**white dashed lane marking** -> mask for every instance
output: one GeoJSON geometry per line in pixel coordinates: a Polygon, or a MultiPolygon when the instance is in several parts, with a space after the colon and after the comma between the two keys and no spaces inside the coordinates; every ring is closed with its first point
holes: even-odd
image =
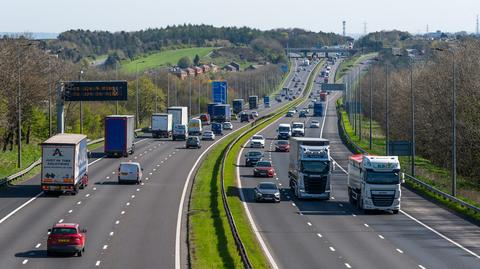
{"type": "Polygon", "coordinates": [[[41,243],[38,243],[35,247],[35,248],[39,248],[41,245],[41,243]]]}
{"type": "Polygon", "coordinates": [[[321,238],[322,238],[322,235],[319,233],[317,233],[317,236],[321,238]]]}
{"type": "Polygon", "coordinates": [[[101,262],[102,261],[96,261],[96,262],[95,266],[99,266],[101,262]]]}
{"type": "Polygon", "coordinates": [[[381,235],[378,235],[379,238],[383,239],[385,238],[381,235]]]}
{"type": "Polygon", "coordinates": [[[104,245],[102,249],[104,250],[108,248],[108,245],[104,245]]]}
{"type": "Polygon", "coordinates": [[[402,250],[397,248],[396,251],[402,254],[404,253],[402,250]]]}
{"type": "Polygon", "coordinates": [[[329,247],[329,249],[333,252],[336,250],[332,247],[329,247]]]}
{"type": "Polygon", "coordinates": [[[23,260],[22,264],[25,265],[27,262],[28,264],[28,259],[24,259],[26,260],[23,260]]]}

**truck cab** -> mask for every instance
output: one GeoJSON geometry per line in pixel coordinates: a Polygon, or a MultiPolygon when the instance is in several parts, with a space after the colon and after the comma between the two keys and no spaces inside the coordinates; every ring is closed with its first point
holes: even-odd
{"type": "Polygon", "coordinates": [[[350,203],[355,204],[360,209],[365,211],[372,210],[390,210],[397,215],[400,209],[401,191],[401,184],[403,181],[403,173],[400,172],[400,163],[397,156],[375,156],[358,154],[360,155],[354,155],[349,158],[348,169],[348,191],[350,203]]]}
{"type": "Polygon", "coordinates": [[[292,136],[305,136],[305,130],[304,123],[302,122],[293,122],[292,125],[292,136]]]}
{"type": "Polygon", "coordinates": [[[288,139],[291,137],[292,133],[291,126],[288,124],[279,124],[278,128],[277,129],[277,137],[279,140],[284,139],[288,139]]]}
{"type": "Polygon", "coordinates": [[[329,140],[318,138],[292,138],[290,142],[289,173],[288,171],[290,188],[296,197],[300,199],[319,199],[326,200],[330,199],[331,187],[330,179],[332,170],[329,145],[329,140]]]}

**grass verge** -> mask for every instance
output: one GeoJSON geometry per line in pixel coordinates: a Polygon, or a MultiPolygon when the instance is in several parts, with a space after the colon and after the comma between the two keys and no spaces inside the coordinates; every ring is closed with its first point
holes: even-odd
{"type": "MultiPolygon", "coordinates": [[[[195,179],[190,202],[189,223],[190,260],[192,268],[244,268],[235,244],[222,203],[220,181],[221,159],[227,147],[236,137],[231,135],[212,149],[200,166],[195,179]]],[[[241,238],[254,268],[268,268],[269,264],[252,230],[240,200],[236,182],[235,170],[236,158],[241,145],[253,134],[280,117],[291,107],[300,103],[302,99],[297,100],[279,109],[277,115],[258,125],[247,133],[233,146],[226,159],[224,176],[228,202],[241,238]]],[[[313,80],[320,69],[320,63],[313,72],[307,83],[307,90],[311,89],[313,85],[313,80]]],[[[236,131],[241,132],[250,127],[246,126],[236,131]]]]}
{"type": "Polygon", "coordinates": [[[193,60],[197,53],[201,59],[206,56],[216,48],[210,47],[194,47],[192,48],[186,48],[182,49],[168,50],[152,53],[139,58],[132,61],[126,61],[122,62],[121,71],[127,73],[131,74],[136,72],[137,64],[138,66],[138,71],[142,72],[148,69],[154,68],[167,65],[167,64],[176,65],[179,59],[185,56],[189,57],[193,60]]]}
{"type": "Polygon", "coordinates": [[[352,67],[365,60],[371,57],[375,57],[378,53],[374,52],[375,53],[370,53],[361,55],[357,55],[349,58],[346,60],[341,62],[338,68],[338,72],[335,73],[335,80],[336,82],[343,78],[343,77],[352,67]]]}
{"type": "MultiPolygon", "coordinates": [[[[349,137],[351,141],[371,154],[380,155],[385,155],[385,137],[381,128],[377,122],[372,121],[372,146],[370,149],[369,140],[369,121],[366,117],[361,121],[362,131],[362,140],[359,135],[360,127],[356,132],[350,121],[349,116],[343,108],[342,99],[337,100],[337,109],[340,115],[345,131],[345,135],[349,137]]],[[[436,166],[427,159],[417,156],[415,157],[415,169],[417,178],[430,185],[447,193],[450,191],[450,171],[444,168],[436,166]]],[[[477,213],[453,201],[446,199],[439,195],[414,182],[407,179],[406,186],[430,200],[437,202],[477,223],[480,223],[480,214],[477,213]]],[[[463,177],[457,177],[457,198],[474,205],[480,208],[480,189],[463,177]]],[[[402,169],[408,174],[411,170],[411,159],[408,157],[399,157],[402,169]]],[[[347,141],[343,139],[347,146],[349,146],[347,141]]]]}

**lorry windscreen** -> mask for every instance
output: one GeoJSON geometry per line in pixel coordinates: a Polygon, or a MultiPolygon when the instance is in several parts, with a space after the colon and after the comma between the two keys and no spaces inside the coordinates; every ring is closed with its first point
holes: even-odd
{"type": "Polygon", "coordinates": [[[279,127],[278,131],[279,129],[279,132],[289,132],[290,131],[290,127],[279,127]]]}
{"type": "Polygon", "coordinates": [[[398,173],[396,172],[379,172],[369,171],[366,175],[366,182],[370,184],[399,184],[400,182],[400,178],[398,173]]]}
{"type": "Polygon", "coordinates": [[[302,161],[301,165],[301,169],[303,173],[327,173],[329,170],[329,162],[327,161],[302,161]]]}

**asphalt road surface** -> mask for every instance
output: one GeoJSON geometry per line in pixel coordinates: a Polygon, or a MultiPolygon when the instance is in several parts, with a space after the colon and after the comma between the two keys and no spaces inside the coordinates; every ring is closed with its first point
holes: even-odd
{"type": "Polygon", "coordinates": [[[288,171],[289,153],[275,152],[276,132],[278,124],[306,120],[295,118],[282,118],[259,133],[266,137],[265,158],[273,162],[277,174],[271,179],[253,177],[253,168],[244,166],[243,153],[251,149],[245,148],[239,154],[239,172],[244,201],[251,215],[259,234],[272,258],[274,268],[433,268],[480,268],[480,228],[402,187],[402,211],[397,215],[387,212],[376,212],[366,215],[349,204],[347,193],[347,160],[351,154],[342,142],[338,134],[335,102],[342,93],[333,93],[328,96],[328,106],[326,117],[308,117],[306,127],[311,119],[316,119],[325,124],[323,128],[306,128],[306,137],[322,137],[330,140],[332,158],[337,164],[332,176],[332,196],[329,201],[307,200],[296,200],[289,188],[288,171]],[[281,189],[282,202],[278,204],[253,202],[253,188],[261,181],[275,181],[281,189]]]}

